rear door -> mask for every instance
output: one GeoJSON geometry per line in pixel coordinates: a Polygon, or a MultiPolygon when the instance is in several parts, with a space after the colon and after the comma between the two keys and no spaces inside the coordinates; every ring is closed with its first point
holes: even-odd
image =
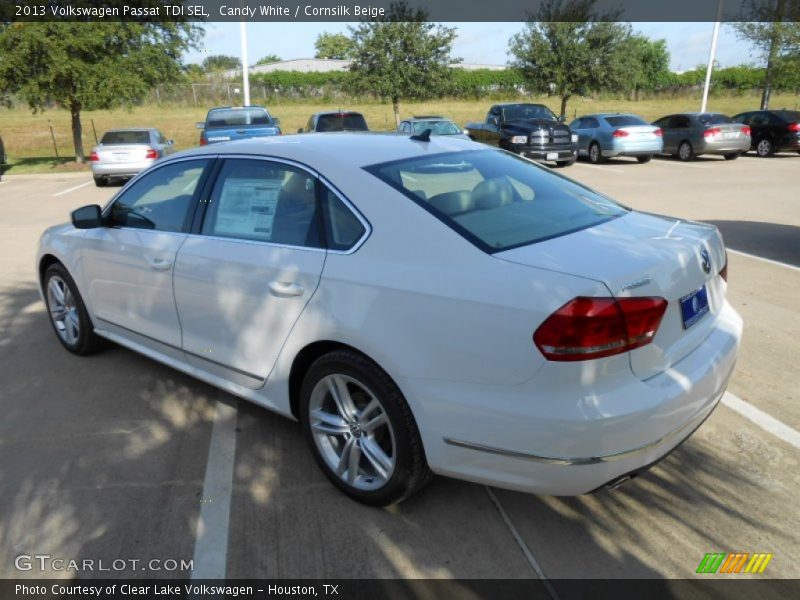
{"type": "Polygon", "coordinates": [[[287,162],[243,157],[225,159],[210,193],[199,234],[189,236],[178,254],[174,279],[175,297],[183,333],[183,349],[189,362],[204,370],[253,389],[260,387],[270,371],[287,336],[317,287],[325,260],[317,195],[318,180],[314,174],[287,162]]]}

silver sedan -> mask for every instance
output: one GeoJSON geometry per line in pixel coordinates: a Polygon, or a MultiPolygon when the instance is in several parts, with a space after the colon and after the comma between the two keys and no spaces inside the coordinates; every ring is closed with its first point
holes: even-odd
{"type": "Polygon", "coordinates": [[[99,187],[106,186],[111,179],[126,179],[132,177],[150,166],[157,160],[174,152],[174,140],[168,140],[158,129],[150,128],[111,129],[104,134],[98,145],[93,148],[90,157],[91,166],[95,183],[99,187]]]}
{"type": "Polygon", "coordinates": [[[652,124],[663,129],[664,148],[662,152],[676,156],[683,161],[689,161],[702,154],[714,154],[723,155],[726,160],[733,160],[749,150],[751,142],[751,132],[750,127],[734,121],[725,115],[714,113],[683,113],[663,117],[652,124]]]}

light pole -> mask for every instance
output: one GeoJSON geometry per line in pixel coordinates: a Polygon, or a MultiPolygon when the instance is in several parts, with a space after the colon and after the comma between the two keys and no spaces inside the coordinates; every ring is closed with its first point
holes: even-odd
{"type": "Polygon", "coordinates": [[[723,0],[718,0],[717,14],[712,36],[712,40],[709,58],[707,67],[701,107],[701,114],[706,111],[711,77],[715,56],[722,13],[723,0]]]}
{"type": "Polygon", "coordinates": [[[246,22],[242,21],[240,24],[240,29],[241,51],[240,56],[242,65],[243,85],[243,106],[249,106],[250,104],[249,67],[247,45],[247,35],[246,22]]]}

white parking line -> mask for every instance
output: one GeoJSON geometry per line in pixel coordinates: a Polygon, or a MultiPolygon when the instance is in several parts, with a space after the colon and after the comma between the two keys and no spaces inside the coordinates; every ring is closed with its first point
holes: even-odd
{"type": "Polygon", "coordinates": [[[237,402],[234,398],[233,405],[217,401],[209,448],[205,477],[201,501],[201,508],[194,551],[191,579],[225,579],[226,573],[229,523],[236,441],[237,402]]]}
{"type": "Polygon", "coordinates": [[[736,250],[727,247],[728,252],[764,262],[794,270],[800,271],[800,267],[786,263],[766,258],[736,250]]]}
{"type": "Polygon", "coordinates": [[[776,437],[800,450],[800,432],[788,426],[752,405],[742,400],[728,391],[723,396],[722,403],[733,410],[776,437]]]}
{"type": "Polygon", "coordinates": [[[553,600],[559,600],[559,596],[545,575],[541,567],[514,525],[509,516],[502,506],[499,500],[490,487],[483,486],[492,503],[509,529],[512,536],[522,551],[529,565],[540,580],[553,600]]]}
{"type": "Polygon", "coordinates": [[[609,172],[618,173],[622,173],[621,169],[616,169],[612,167],[594,165],[590,164],[581,164],[580,166],[609,172]]]}
{"type": "Polygon", "coordinates": [[[89,181],[84,183],[67,189],[57,193],[53,194],[53,197],[57,197],[71,192],[84,187],[91,184],[92,182],[93,181],[89,181]]]}

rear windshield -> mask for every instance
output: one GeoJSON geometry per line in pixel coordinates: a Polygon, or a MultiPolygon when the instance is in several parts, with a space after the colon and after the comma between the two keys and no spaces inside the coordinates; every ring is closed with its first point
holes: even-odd
{"type": "Polygon", "coordinates": [[[502,107],[504,120],[508,121],[517,120],[540,119],[555,120],[557,119],[554,113],[546,106],[534,104],[521,104],[502,107]]]}
{"type": "Polygon", "coordinates": [[[356,113],[343,113],[339,114],[333,114],[319,115],[317,123],[317,132],[347,131],[367,131],[368,127],[363,115],[356,113]]]}
{"type": "Polygon", "coordinates": [[[702,124],[707,125],[715,125],[720,124],[733,123],[734,121],[728,117],[724,115],[720,114],[701,114],[696,117],[702,124]]]}
{"type": "Polygon", "coordinates": [[[100,143],[104,145],[135,144],[149,144],[150,142],[149,131],[111,131],[104,134],[100,143]]]}
{"type": "Polygon", "coordinates": [[[622,116],[605,117],[605,119],[610,126],[617,127],[649,125],[647,122],[639,117],[632,115],[624,115],[622,116]]]}
{"type": "Polygon", "coordinates": [[[206,125],[207,128],[217,128],[247,125],[272,125],[269,113],[264,108],[247,108],[245,109],[216,109],[209,112],[206,125]]]}
{"type": "Polygon", "coordinates": [[[478,150],[465,152],[437,154],[370,166],[366,170],[412,199],[487,253],[497,252],[560,236],[596,225],[625,214],[627,209],[584,187],[521,158],[496,150],[478,150]]]}
{"type": "Polygon", "coordinates": [[[780,111],[775,111],[775,114],[782,119],[788,122],[793,122],[800,121],[800,112],[796,111],[782,110],[778,110],[780,111]]]}
{"type": "Polygon", "coordinates": [[[450,135],[461,134],[462,130],[453,122],[445,120],[431,120],[429,121],[416,121],[412,122],[412,126],[414,134],[421,133],[427,129],[432,129],[431,133],[434,135],[450,135]]]}

